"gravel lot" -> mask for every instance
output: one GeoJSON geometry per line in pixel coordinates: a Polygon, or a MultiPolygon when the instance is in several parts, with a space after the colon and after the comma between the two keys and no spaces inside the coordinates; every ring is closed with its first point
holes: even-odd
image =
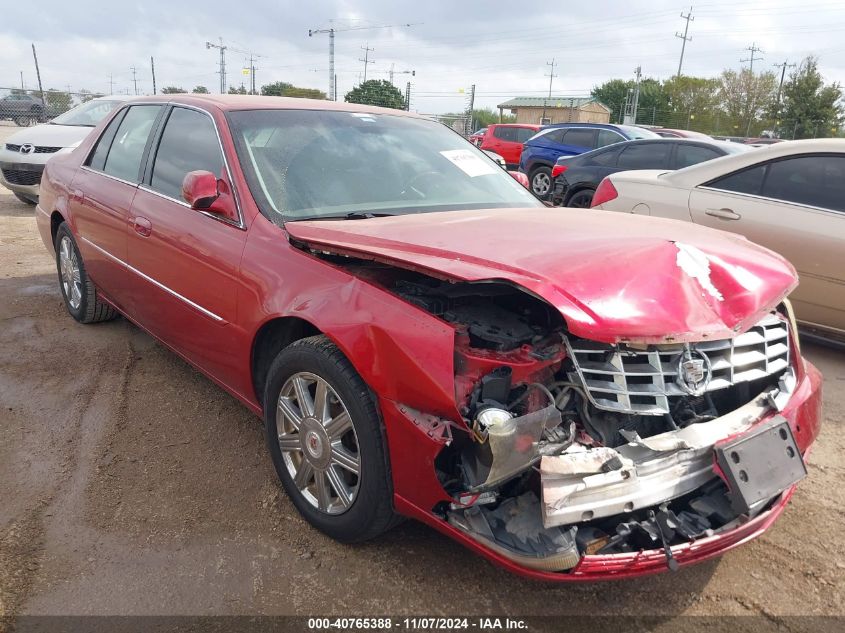
{"type": "MultiPolygon", "coordinates": [[[[373,543],[341,546],[308,527],[282,493],[264,447],[260,421],[212,383],[125,320],[81,327],[65,313],[58,290],[55,269],[38,236],[32,210],[0,188],[0,541],[0,617],[21,614],[498,614],[522,615],[617,614],[661,616],[661,630],[675,630],[674,617],[681,614],[762,615],[754,620],[797,627],[786,615],[841,615],[845,609],[845,553],[842,548],[845,495],[845,353],[807,344],[805,353],[825,374],[825,424],[809,464],[809,478],[801,484],[787,512],[767,534],[717,560],[658,577],[593,585],[555,586],[526,581],[507,574],[426,527],[409,521],[373,543]]],[[[1,126],[0,141],[18,128],[1,126]]]]}

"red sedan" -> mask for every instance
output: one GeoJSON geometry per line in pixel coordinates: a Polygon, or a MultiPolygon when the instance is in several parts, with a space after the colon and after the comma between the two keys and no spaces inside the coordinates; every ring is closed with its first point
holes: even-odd
{"type": "Polygon", "coordinates": [[[481,151],[445,127],[413,114],[349,104],[279,97],[181,96],[134,100],[113,113],[75,150],[47,162],[36,216],[44,243],[56,256],[59,282],[68,312],[82,324],[124,316],[168,346],[263,418],[269,452],[284,489],[308,522],[345,543],[373,538],[391,527],[400,515],[419,519],[515,572],[549,580],[566,581],[647,574],[715,556],[760,534],[774,522],[805,472],[804,459],[820,425],[820,376],[801,356],[787,295],[797,283],[794,269],[778,255],[730,234],[660,219],[543,206],[481,151]]]}

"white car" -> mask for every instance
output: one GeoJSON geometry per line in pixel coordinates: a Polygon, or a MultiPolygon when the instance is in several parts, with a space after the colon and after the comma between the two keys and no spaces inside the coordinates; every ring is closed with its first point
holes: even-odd
{"type": "Polygon", "coordinates": [[[0,147],[0,184],[11,190],[21,201],[35,205],[38,200],[39,185],[44,165],[51,156],[61,151],[69,151],[80,143],[88,134],[104,117],[130,97],[110,96],[92,99],[55,118],[48,123],[23,129],[7,138],[4,146],[0,147]]]}
{"type": "Polygon", "coordinates": [[[720,158],[673,172],[656,170],[619,172],[603,179],[593,198],[593,208],[671,218],[738,233],[785,256],[797,268],[801,282],[791,297],[798,319],[809,333],[845,342],[845,139],[821,139],[777,143],[749,152],[720,158]]]}

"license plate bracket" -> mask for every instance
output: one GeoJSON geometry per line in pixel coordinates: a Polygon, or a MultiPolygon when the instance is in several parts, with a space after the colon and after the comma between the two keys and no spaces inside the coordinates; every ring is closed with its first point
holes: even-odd
{"type": "Polygon", "coordinates": [[[806,467],[787,420],[778,414],[773,419],[748,433],[718,445],[714,449],[717,463],[720,467],[730,490],[728,494],[733,508],[740,513],[747,513],[758,504],[772,498],[807,475],[806,467]]]}

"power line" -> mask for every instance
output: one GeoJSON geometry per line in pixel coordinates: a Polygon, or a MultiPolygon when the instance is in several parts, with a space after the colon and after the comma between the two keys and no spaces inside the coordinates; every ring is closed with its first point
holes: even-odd
{"type": "Polygon", "coordinates": [[[137,83],[136,70],[136,66],[131,66],[130,69],[132,73],[134,88],[134,93],[137,97],[138,93],[137,83]]]}
{"type": "Polygon", "coordinates": [[[679,63],[677,76],[680,77],[681,73],[685,49],[685,46],[688,41],[692,41],[692,37],[688,35],[689,23],[695,19],[692,15],[692,5],[686,16],[682,12],[679,16],[686,20],[685,28],[683,36],[677,31],[674,36],[683,40],[681,53],[679,63]]]}
{"type": "Polygon", "coordinates": [[[227,47],[223,45],[223,39],[221,36],[219,39],[220,44],[216,44],[206,41],[206,49],[217,48],[220,52],[219,68],[220,82],[220,94],[225,94],[226,90],[226,79],[225,56],[225,52],[227,47]]]}
{"type": "Polygon", "coordinates": [[[761,57],[754,57],[757,52],[761,53],[765,52],[760,48],[756,47],[756,43],[752,43],[752,46],[744,49],[750,51],[751,55],[748,59],[741,59],[740,61],[741,63],[750,62],[749,71],[753,76],[753,66],[755,61],[761,61],[765,58],[761,57]]]}

